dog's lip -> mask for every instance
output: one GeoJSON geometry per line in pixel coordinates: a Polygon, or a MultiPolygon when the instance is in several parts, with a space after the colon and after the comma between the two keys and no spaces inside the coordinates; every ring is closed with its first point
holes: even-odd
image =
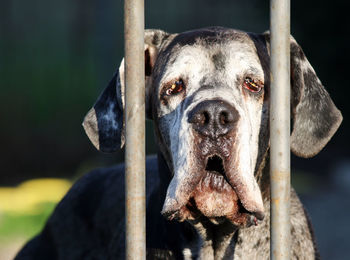
{"type": "Polygon", "coordinates": [[[252,212],[254,213],[249,213],[255,216],[258,220],[262,221],[263,220],[265,216],[264,212],[252,212]]]}
{"type": "MultiPolygon", "coordinates": [[[[206,174],[210,172],[216,174],[222,175],[227,183],[228,183],[233,190],[233,191],[237,193],[235,189],[230,182],[228,178],[226,173],[227,173],[225,165],[225,157],[224,157],[217,153],[213,153],[213,154],[208,155],[205,160],[205,168],[206,174]],[[213,163],[217,165],[211,165],[209,164],[214,164],[213,163]]],[[[252,212],[246,209],[243,205],[240,198],[238,200],[240,205],[240,209],[241,213],[244,213],[255,216],[258,220],[263,220],[265,216],[264,212],[259,211],[255,212],[252,212]]],[[[205,175],[202,177],[205,178],[205,175]]]]}
{"type": "MultiPolygon", "coordinates": [[[[229,147],[222,146],[219,144],[211,144],[205,152],[198,151],[197,158],[194,162],[194,167],[190,169],[192,171],[185,174],[183,169],[179,170],[180,174],[174,172],[174,176],[171,181],[167,190],[167,194],[163,205],[162,214],[169,219],[176,219],[180,221],[187,219],[186,216],[191,218],[191,212],[188,210],[187,205],[196,189],[196,187],[208,173],[211,170],[225,177],[225,187],[229,186],[236,194],[241,204],[241,209],[245,210],[245,216],[253,216],[258,220],[264,220],[264,207],[260,191],[253,174],[243,172],[241,167],[238,163],[239,168],[235,168],[231,165],[235,165],[234,161],[236,158],[229,147]],[[208,168],[209,158],[215,157],[220,161],[222,161],[223,170],[221,169],[217,170],[208,168]],[[229,154],[226,150],[230,150],[229,154]]],[[[220,186],[217,187],[220,191],[220,186]]]]}
{"type": "MultiPolygon", "coordinates": [[[[171,221],[172,220],[184,221],[187,218],[183,216],[186,215],[182,212],[187,211],[187,215],[193,215],[190,213],[188,213],[189,209],[189,205],[186,205],[180,208],[171,210],[167,210],[163,209],[161,213],[164,217],[171,221]]],[[[257,225],[264,219],[265,215],[263,212],[251,212],[247,211],[243,206],[241,207],[242,211],[241,214],[245,214],[249,215],[248,221],[247,225],[249,226],[253,225],[257,225]]],[[[216,217],[210,217],[211,220],[216,221],[219,219],[225,218],[225,216],[218,216],[216,217]]],[[[191,210],[195,209],[196,212],[191,212],[198,215],[199,211],[197,207],[193,207],[193,205],[192,204],[191,209],[191,210]]],[[[189,201],[193,200],[192,196],[189,201]]]]}
{"type": "MultiPolygon", "coordinates": [[[[227,175],[226,176],[227,171],[225,169],[225,157],[222,157],[219,153],[214,153],[207,156],[202,162],[205,162],[204,173],[199,181],[197,185],[210,174],[215,174],[223,176],[224,179],[227,184],[237,194],[235,189],[230,182],[227,175]]],[[[194,198],[194,194],[192,194],[184,205],[180,207],[174,207],[166,209],[164,207],[162,213],[169,220],[175,219],[179,221],[182,221],[186,219],[186,216],[190,216],[192,217],[200,212],[197,207],[190,202],[194,198]]],[[[240,198],[238,198],[239,208],[239,213],[243,215],[247,215],[247,224],[250,225],[255,224],[256,226],[259,220],[264,220],[264,212],[260,211],[252,212],[248,210],[244,207],[240,198]]],[[[212,217],[213,219],[225,217],[223,216],[218,216],[216,217],[212,217]]],[[[176,201],[175,205],[179,205],[176,201]]]]}
{"type": "Polygon", "coordinates": [[[261,221],[263,220],[265,216],[264,212],[256,211],[258,212],[251,212],[246,209],[242,204],[241,200],[239,200],[239,201],[241,208],[241,213],[245,213],[255,217],[257,220],[261,221]]]}

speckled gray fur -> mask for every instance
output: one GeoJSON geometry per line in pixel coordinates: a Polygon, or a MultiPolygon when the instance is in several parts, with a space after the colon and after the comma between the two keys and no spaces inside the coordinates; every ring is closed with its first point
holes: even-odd
{"type": "MultiPolygon", "coordinates": [[[[269,133],[268,129],[269,111],[269,33],[257,34],[219,27],[212,27],[178,34],[169,34],[160,30],[147,30],[145,36],[146,116],[153,121],[159,152],[157,157],[148,157],[146,164],[147,174],[147,259],[270,259],[269,224],[270,220],[269,183],[269,133]],[[205,207],[193,209],[189,215],[182,211],[187,204],[197,183],[193,181],[201,173],[201,153],[193,143],[201,143],[205,138],[194,131],[188,118],[192,111],[207,100],[216,100],[234,108],[236,124],[229,135],[205,144],[204,148],[222,152],[222,147],[215,147],[215,142],[230,148],[229,155],[231,164],[224,159],[226,177],[231,186],[236,184],[238,177],[240,185],[234,188],[240,201],[252,217],[264,211],[265,217],[256,225],[239,225],[227,215],[216,215],[212,217],[205,207]],[[170,97],[164,95],[164,89],[179,79],[183,80],[186,88],[178,94],[170,97]],[[261,92],[253,93],[242,87],[246,76],[264,84],[261,92]],[[169,218],[178,218],[171,221],[162,216],[161,211],[169,218]]],[[[16,259],[125,259],[124,182],[124,165],[110,168],[99,169],[87,174],[74,185],[57,207],[41,233],[29,242],[17,255],[16,259]]],[[[291,36],[291,76],[293,128],[291,148],[296,155],[308,158],[318,153],[326,144],[340,125],[342,118],[296,41],[291,36]]],[[[123,142],[124,68],[123,62],[113,79],[84,120],[84,129],[97,149],[107,152],[116,151],[123,142]]],[[[293,188],[291,194],[291,209],[292,259],[319,259],[311,224],[293,188]]],[[[225,206],[220,198],[214,198],[214,204],[225,206]]]]}

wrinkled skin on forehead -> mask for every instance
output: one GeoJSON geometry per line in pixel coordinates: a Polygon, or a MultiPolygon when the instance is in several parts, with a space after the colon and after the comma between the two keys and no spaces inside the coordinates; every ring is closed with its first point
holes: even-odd
{"type": "Polygon", "coordinates": [[[248,34],[236,30],[214,31],[201,30],[169,37],[159,54],[153,73],[153,117],[157,125],[156,134],[163,153],[173,174],[173,178],[169,186],[162,213],[171,218],[175,217],[180,220],[196,218],[196,214],[189,207],[193,206],[193,199],[189,206],[189,200],[193,197],[195,206],[201,213],[213,220],[224,217],[230,219],[232,223],[239,225],[246,224],[246,216],[238,213],[240,207],[262,219],[264,212],[261,193],[254,175],[267,148],[268,138],[258,138],[267,135],[268,117],[268,101],[267,94],[268,82],[265,71],[266,62],[259,57],[255,43],[248,34]],[[190,112],[199,104],[207,99],[225,102],[234,108],[237,121],[236,125],[228,136],[211,140],[202,137],[196,133],[188,119],[190,112]],[[205,169],[208,157],[215,154],[222,156],[226,180],[220,185],[212,185],[209,179],[218,178],[207,173],[205,169]],[[162,94],[169,84],[179,79],[183,80],[186,89],[177,95],[166,97],[162,94]],[[266,85],[259,93],[252,93],[243,87],[243,81],[248,77],[266,85]],[[210,183],[204,186],[204,182],[210,183]]]}

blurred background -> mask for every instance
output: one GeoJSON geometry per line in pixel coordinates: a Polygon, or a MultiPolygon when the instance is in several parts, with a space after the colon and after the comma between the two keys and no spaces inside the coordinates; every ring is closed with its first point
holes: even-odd
{"type": "MultiPolygon", "coordinates": [[[[0,146],[0,259],[10,259],[27,240],[41,230],[43,224],[54,208],[57,202],[77,178],[96,167],[104,167],[123,160],[123,151],[110,155],[97,152],[84,133],[81,124],[83,117],[112,77],[123,56],[123,1],[103,0],[56,0],[0,0],[0,146]]],[[[291,31],[297,40],[336,104],[343,114],[344,122],[332,140],[320,154],[309,160],[292,157],[293,183],[307,209],[313,222],[318,243],[323,259],[346,259],[348,254],[350,226],[348,222],[350,211],[350,158],[348,134],[349,128],[349,84],[348,80],[349,60],[348,40],[349,36],[348,13],[345,1],[312,1],[292,0],[291,31]]],[[[145,28],[157,28],[172,32],[179,32],[212,25],[232,27],[247,31],[262,32],[269,28],[269,1],[253,0],[191,0],[168,1],[164,0],[145,0],[145,28]]],[[[147,122],[147,153],[154,153],[156,149],[153,141],[152,124],[147,122]]]]}

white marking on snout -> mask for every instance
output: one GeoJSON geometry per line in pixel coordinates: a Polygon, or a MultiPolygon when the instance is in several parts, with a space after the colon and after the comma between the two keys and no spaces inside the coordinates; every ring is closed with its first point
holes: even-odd
{"type": "Polygon", "coordinates": [[[191,173],[189,173],[193,159],[192,151],[191,151],[193,140],[192,132],[190,128],[191,127],[186,118],[178,109],[176,114],[174,117],[174,121],[172,125],[169,130],[171,139],[170,142],[170,149],[173,163],[174,175],[169,185],[167,192],[166,200],[164,204],[163,211],[169,209],[177,208],[182,206],[188,201],[189,191],[186,186],[190,182],[190,178],[192,178],[191,173]]]}

